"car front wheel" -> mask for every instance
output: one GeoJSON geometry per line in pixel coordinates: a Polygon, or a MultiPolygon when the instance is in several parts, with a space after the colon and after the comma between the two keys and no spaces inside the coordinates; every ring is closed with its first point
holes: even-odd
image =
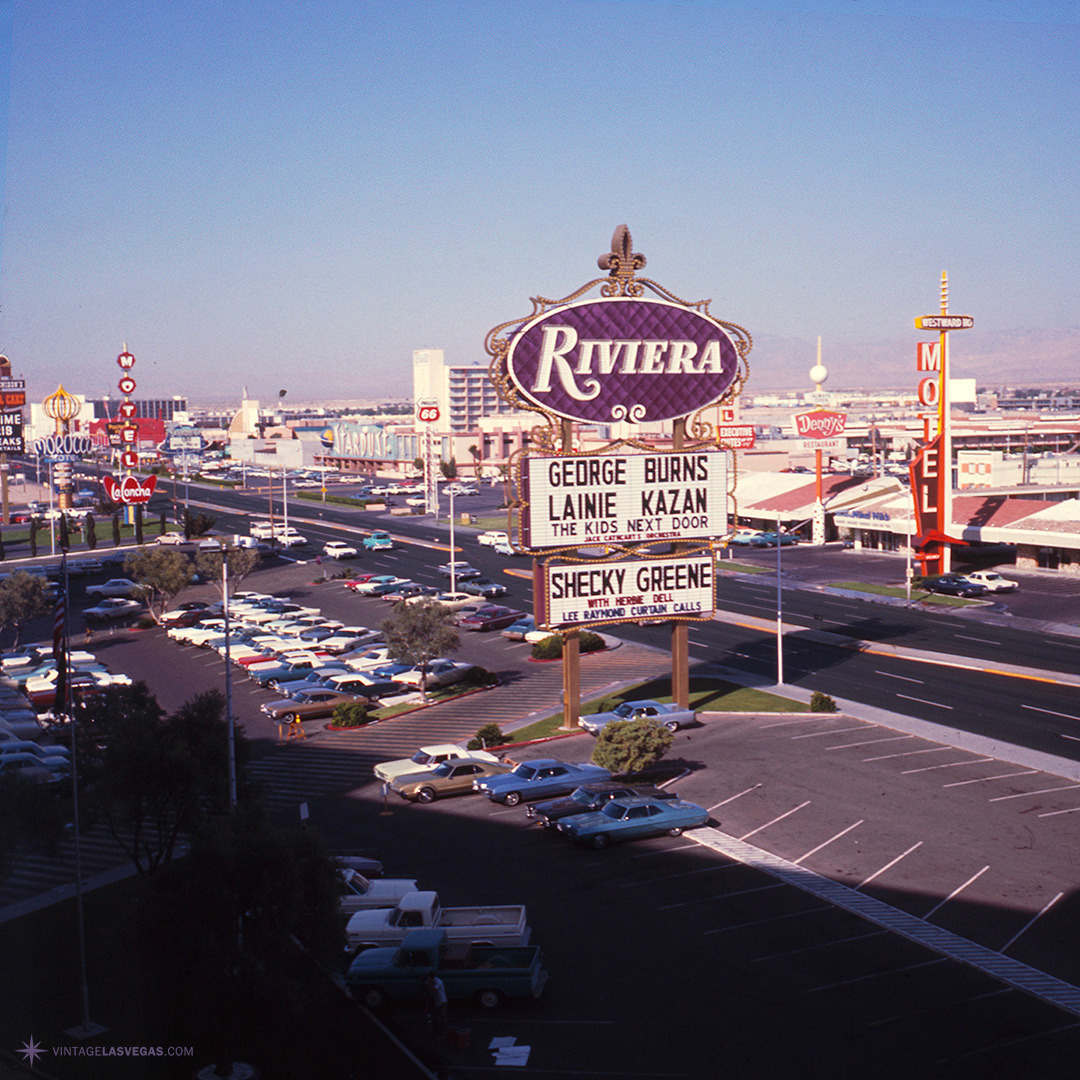
{"type": "Polygon", "coordinates": [[[672,721],[668,721],[665,725],[668,731],[673,733],[677,731],[679,726],[676,722],[672,721]]]}
{"type": "Polygon", "coordinates": [[[502,1000],[502,994],[499,990],[492,988],[487,988],[479,991],[476,998],[478,1004],[483,1008],[488,1010],[492,1010],[498,1007],[502,1000]]]}
{"type": "Polygon", "coordinates": [[[521,795],[517,792],[508,792],[504,799],[505,804],[512,807],[518,805],[521,800],[521,795]]]}
{"type": "Polygon", "coordinates": [[[607,847],[609,843],[609,836],[604,833],[599,833],[590,838],[590,845],[595,849],[602,849],[607,847]]]}
{"type": "Polygon", "coordinates": [[[423,803],[430,803],[434,801],[436,797],[435,789],[428,787],[422,787],[417,794],[417,801],[423,803]]]}
{"type": "Polygon", "coordinates": [[[678,837],[683,833],[683,829],[680,827],[676,827],[667,830],[667,835],[673,837],[678,837]]]}

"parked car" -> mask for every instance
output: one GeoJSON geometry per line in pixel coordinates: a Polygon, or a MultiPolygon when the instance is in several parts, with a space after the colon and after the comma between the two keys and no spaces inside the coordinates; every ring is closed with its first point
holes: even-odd
{"type": "Polygon", "coordinates": [[[133,592],[137,594],[140,590],[138,585],[129,579],[121,578],[117,579],[110,579],[103,584],[88,587],[86,593],[89,598],[95,600],[107,598],[129,598],[133,592]]]}
{"type": "Polygon", "coordinates": [[[524,612],[496,605],[487,605],[479,610],[457,621],[457,625],[467,630],[482,631],[500,630],[511,625],[524,617],[524,612]]]}
{"type": "Polygon", "coordinates": [[[563,818],[600,809],[604,804],[614,799],[642,796],[649,796],[662,799],[676,799],[676,795],[651,785],[633,785],[618,781],[605,781],[581,786],[567,796],[528,805],[525,816],[533,819],[544,828],[553,826],[563,818]]]}
{"type": "Polygon", "coordinates": [[[433,598],[434,601],[448,608],[452,611],[457,611],[469,604],[475,604],[475,597],[467,593],[461,592],[454,592],[444,591],[436,594],[433,598]]]}
{"type": "Polygon", "coordinates": [[[611,711],[582,716],[579,725],[590,734],[597,735],[605,726],[614,721],[626,721],[644,718],[653,720],[662,725],[672,732],[695,722],[697,718],[696,712],[672,703],[661,703],[651,700],[624,701],[611,711]]]}
{"type": "Polygon", "coordinates": [[[362,541],[363,547],[367,550],[390,550],[394,548],[394,542],[391,536],[385,532],[374,532],[362,541]]]}
{"type": "Polygon", "coordinates": [[[468,758],[474,760],[493,762],[500,761],[496,756],[486,751],[473,751],[460,744],[435,744],[422,747],[409,758],[380,763],[374,767],[375,776],[382,781],[389,782],[398,776],[421,771],[429,771],[445,761],[468,758]]]}
{"type": "Polygon", "coordinates": [[[146,611],[144,605],[134,600],[117,598],[103,599],[97,604],[82,611],[83,618],[88,622],[106,622],[136,616],[146,611]]]}
{"type": "Polygon", "coordinates": [[[989,592],[1013,592],[1019,588],[1019,583],[1013,579],[1006,578],[996,571],[975,571],[967,573],[965,577],[970,581],[983,586],[989,592]]]}
{"type": "Polygon", "coordinates": [[[747,546],[752,545],[755,540],[762,535],[759,530],[749,529],[738,529],[728,540],[728,544],[739,546],[747,546]]]}
{"type": "Polygon", "coordinates": [[[454,795],[470,794],[474,792],[473,780],[509,772],[510,766],[502,762],[465,758],[446,761],[429,770],[418,773],[409,773],[396,777],[391,784],[391,790],[407,800],[430,804],[436,799],[454,795]]]}
{"type": "Polygon", "coordinates": [[[648,797],[635,797],[609,801],[600,810],[563,818],[557,825],[558,831],[570,839],[597,849],[605,848],[613,841],[665,835],[678,837],[685,829],[699,827],[708,823],[709,813],[703,807],[680,799],[664,800],[648,797]]]}
{"type": "Polygon", "coordinates": [[[469,594],[482,596],[486,598],[492,598],[506,595],[509,591],[505,585],[495,582],[489,578],[482,576],[460,582],[460,590],[469,594]]]}
{"type": "Polygon", "coordinates": [[[358,583],[354,591],[362,595],[370,595],[379,596],[386,592],[390,592],[401,586],[412,583],[407,579],[391,575],[377,575],[366,581],[358,583]]]}
{"type": "Polygon", "coordinates": [[[482,576],[482,572],[466,562],[460,560],[441,565],[437,568],[437,572],[441,575],[448,578],[452,576],[459,582],[465,580],[482,576]]]}
{"type": "Polygon", "coordinates": [[[490,800],[512,806],[518,805],[522,800],[549,798],[567,793],[584,784],[612,778],[609,771],[589,763],[568,763],[552,759],[538,759],[520,763],[509,773],[475,781],[474,785],[477,791],[487,796],[490,800]]]}
{"type": "Polygon", "coordinates": [[[261,706],[261,712],[273,720],[287,723],[302,720],[331,717],[339,705],[368,701],[367,697],[327,689],[302,691],[295,699],[283,699],[266,703],[261,706]]]}
{"type": "Polygon", "coordinates": [[[969,580],[962,574],[951,572],[935,577],[923,579],[922,586],[926,591],[939,594],[970,598],[980,597],[986,594],[987,590],[985,586],[969,580]]]}
{"type": "Polygon", "coordinates": [[[356,548],[341,541],[328,541],[323,548],[323,553],[326,557],[336,559],[357,558],[358,552],[356,548]]]}
{"type": "Polygon", "coordinates": [[[432,598],[438,594],[439,590],[434,587],[411,582],[398,588],[382,594],[380,598],[385,601],[392,603],[408,601],[419,601],[432,598]]]}
{"type": "Polygon", "coordinates": [[[775,547],[779,544],[781,546],[788,546],[797,544],[800,540],[796,535],[789,533],[771,531],[761,533],[750,540],[750,546],[757,547],[775,547]]]}
{"type": "Polygon", "coordinates": [[[524,641],[527,633],[537,630],[534,616],[526,616],[502,630],[501,635],[504,639],[515,641],[524,641]]]}
{"type": "Polygon", "coordinates": [[[428,689],[453,685],[465,679],[474,668],[472,664],[461,661],[455,661],[447,659],[435,659],[428,662],[425,670],[419,665],[394,676],[397,681],[407,686],[428,689]]]}

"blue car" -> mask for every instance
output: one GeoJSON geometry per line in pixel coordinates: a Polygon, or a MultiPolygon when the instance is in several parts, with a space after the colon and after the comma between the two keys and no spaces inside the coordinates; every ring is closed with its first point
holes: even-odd
{"type": "Polygon", "coordinates": [[[686,829],[705,825],[709,819],[708,811],[702,807],[681,799],[660,799],[649,797],[635,797],[608,801],[600,810],[566,817],[557,822],[557,830],[570,839],[600,850],[613,841],[666,835],[678,836],[686,829]]]}
{"type": "Polygon", "coordinates": [[[567,794],[583,784],[610,779],[610,771],[588,763],[567,763],[552,759],[538,759],[520,763],[509,773],[479,779],[474,782],[474,790],[487,796],[490,800],[510,806],[516,806],[523,800],[546,798],[567,794]]]}

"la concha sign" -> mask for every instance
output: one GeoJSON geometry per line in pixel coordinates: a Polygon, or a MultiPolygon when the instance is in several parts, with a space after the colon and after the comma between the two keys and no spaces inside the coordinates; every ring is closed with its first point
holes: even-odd
{"type": "Polygon", "coordinates": [[[544,410],[567,418],[587,422],[608,423],[626,420],[641,423],[684,417],[722,398],[736,378],[739,358],[735,344],[721,324],[697,311],[665,301],[615,297],[576,303],[551,310],[524,324],[511,341],[507,355],[507,370],[521,394],[544,410]]]}

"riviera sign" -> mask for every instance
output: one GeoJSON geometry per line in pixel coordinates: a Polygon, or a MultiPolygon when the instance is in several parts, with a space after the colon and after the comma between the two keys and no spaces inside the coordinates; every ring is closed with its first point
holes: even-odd
{"type": "Polygon", "coordinates": [[[513,337],[507,355],[507,371],[520,392],[541,409],[573,420],[607,423],[614,421],[651,422],[686,416],[722,398],[736,379],[739,359],[736,346],[722,325],[701,312],[665,301],[614,297],[559,306],[526,323],[513,337]]]}
{"type": "Polygon", "coordinates": [[[725,530],[728,490],[727,452],[699,450],[686,452],[579,455],[565,457],[527,456],[522,464],[521,483],[522,497],[521,546],[536,549],[601,543],[616,544],[707,538],[725,530]]]}

